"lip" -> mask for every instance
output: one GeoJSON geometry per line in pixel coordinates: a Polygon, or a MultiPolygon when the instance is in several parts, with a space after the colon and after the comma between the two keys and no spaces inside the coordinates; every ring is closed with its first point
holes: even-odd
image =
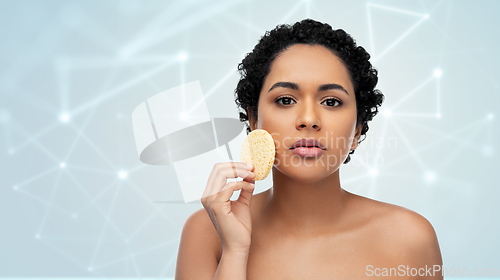
{"type": "Polygon", "coordinates": [[[322,154],[326,151],[317,147],[298,147],[291,150],[296,155],[303,157],[318,157],[322,155],[322,154]]]}
{"type": "Polygon", "coordinates": [[[319,141],[313,138],[302,138],[294,143],[290,149],[305,148],[311,148],[316,147],[316,149],[323,150],[325,150],[326,149],[324,145],[319,141]]]}

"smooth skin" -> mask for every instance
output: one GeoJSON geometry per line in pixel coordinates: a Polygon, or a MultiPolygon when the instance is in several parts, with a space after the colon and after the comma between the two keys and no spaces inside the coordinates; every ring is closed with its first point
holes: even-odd
{"type": "Polygon", "coordinates": [[[235,162],[237,173],[244,181],[227,185],[227,178],[235,178],[231,162],[214,167],[205,191],[210,196],[202,199],[203,207],[188,218],[183,228],[176,267],[176,279],[348,279],[373,278],[386,272],[398,279],[443,279],[440,272],[429,271],[429,267],[442,266],[442,259],[436,234],[431,224],[422,216],[405,208],[355,195],[342,189],[340,182],[340,167],[351,149],[356,149],[362,126],[356,126],[356,103],[354,89],[348,70],[339,58],[324,46],[296,44],[283,51],[273,62],[260,94],[257,119],[250,115],[251,129],[265,129],[272,135],[276,146],[276,159],[273,169],[273,188],[253,196],[251,168],[235,162]],[[320,158],[302,158],[295,156],[290,148],[300,138],[316,138],[327,148],[320,158]],[[236,202],[229,202],[232,192],[242,188],[240,196],[236,202]]]}

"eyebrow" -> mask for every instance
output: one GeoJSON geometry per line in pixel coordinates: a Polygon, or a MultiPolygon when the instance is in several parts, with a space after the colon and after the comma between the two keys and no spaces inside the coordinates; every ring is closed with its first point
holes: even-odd
{"type": "MultiPolygon", "coordinates": [[[[349,94],[346,89],[342,86],[338,84],[324,84],[320,86],[319,85],[318,91],[336,90],[340,90],[344,92],[349,95],[349,94]]],[[[295,83],[291,82],[277,82],[270,88],[268,92],[278,87],[288,88],[291,89],[295,90],[299,90],[299,85],[295,83]]]]}

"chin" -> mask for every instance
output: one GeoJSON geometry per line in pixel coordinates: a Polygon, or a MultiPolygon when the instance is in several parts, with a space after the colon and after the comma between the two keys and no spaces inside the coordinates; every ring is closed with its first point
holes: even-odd
{"type": "Polygon", "coordinates": [[[292,179],[295,181],[305,184],[312,184],[320,181],[334,173],[338,167],[332,166],[327,167],[326,165],[322,165],[319,161],[309,160],[311,161],[307,164],[303,162],[300,164],[291,165],[290,163],[279,165],[279,164],[274,166],[279,172],[292,179]]]}
{"type": "Polygon", "coordinates": [[[308,172],[319,173],[317,172],[331,173],[335,172],[342,164],[345,160],[347,158],[347,154],[343,155],[341,151],[329,151],[325,153],[317,158],[311,157],[300,157],[291,153],[292,152],[277,152],[276,155],[275,165],[281,170],[287,168],[291,168],[295,170],[302,170],[308,172]]]}

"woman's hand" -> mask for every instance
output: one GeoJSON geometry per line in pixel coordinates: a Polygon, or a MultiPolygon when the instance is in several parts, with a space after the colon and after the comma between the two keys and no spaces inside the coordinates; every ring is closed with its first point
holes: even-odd
{"type": "Polygon", "coordinates": [[[216,163],[209,177],[206,188],[203,194],[201,201],[211,220],[215,227],[221,241],[223,251],[248,252],[250,247],[252,230],[251,221],[250,205],[253,192],[255,187],[254,182],[255,175],[251,171],[254,167],[242,162],[216,163]],[[234,192],[240,190],[242,191],[236,201],[231,201],[230,199],[234,192]],[[244,181],[232,182],[227,183],[227,178],[237,178],[242,177],[244,181]]]}

